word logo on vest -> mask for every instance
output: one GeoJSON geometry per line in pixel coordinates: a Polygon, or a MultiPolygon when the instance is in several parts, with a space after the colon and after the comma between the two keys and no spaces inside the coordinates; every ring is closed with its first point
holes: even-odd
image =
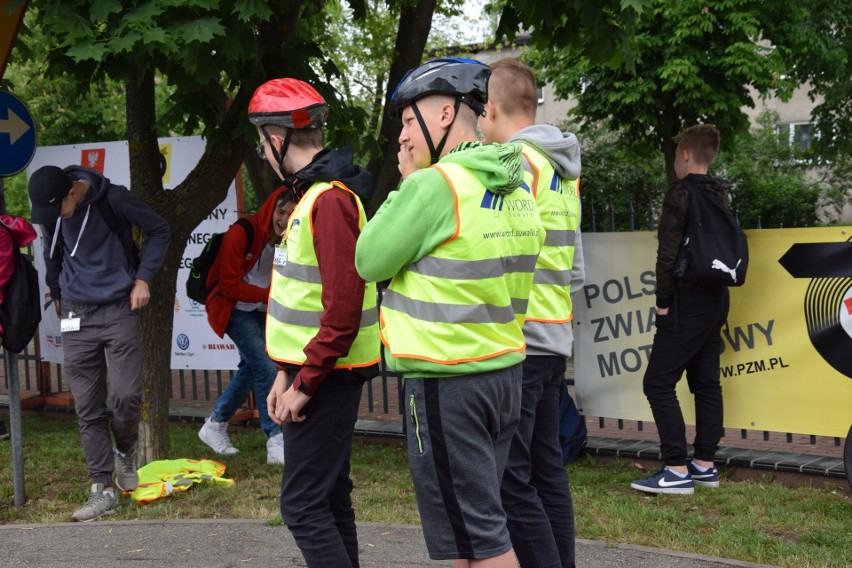
{"type": "Polygon", "coordinates": [[[560,194],[564,194],[562,183],[562,178],[558,174],[554,173],[551,182],[550,186],[550,190],[560,194]]]}
{"type": "Polygon", "coordinates": [[[514,191],[510,194],[506,195],[498,195],[490,190],[486,190],[480,206],[483,209],[488,209],[495,212],[495,216],[506,215],[510,217],[532,217],[538,214],[535,204],[535,200],[531,196],[531,191],[528,185],[523,181],[520,187],[526,192],[522,193],[514,191]]]}

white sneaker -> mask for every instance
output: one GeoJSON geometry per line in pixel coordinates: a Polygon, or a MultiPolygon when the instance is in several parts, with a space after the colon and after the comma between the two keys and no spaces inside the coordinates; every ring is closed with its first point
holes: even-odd
{"type": "Polygon", "coordinates": [[[279,432],[278,434],[267,439],[267,464],[284,465],[284,451],[283,434],[279,432]]]}
{"type": "Polygon", "coordinates": [[[222,455],[231,455],[236,454],[240,451],[232,445],[227,433],[227,422],[217,422],[208,417],[199,432],[198,437],[215,452],[222,455]]]}

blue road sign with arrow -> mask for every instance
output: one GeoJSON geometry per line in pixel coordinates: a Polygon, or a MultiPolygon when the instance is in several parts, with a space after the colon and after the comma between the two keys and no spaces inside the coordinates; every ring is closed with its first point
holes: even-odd
{"type": "Polygon", "coordinates": [[[36,146],[36,131],[33,119],[29,111],[22,101],[9,92],[0,90],[0,176],[12,176],[27,167],[34,154],[36,146]]]}

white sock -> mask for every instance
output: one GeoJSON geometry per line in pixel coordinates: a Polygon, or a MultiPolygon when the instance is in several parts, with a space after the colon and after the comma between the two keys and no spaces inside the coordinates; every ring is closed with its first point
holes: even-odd
{"type": "Polygon", "coordinates": [[[712,469],[708,467],[704,467],[699,465],[693,461],[692,466],[700,472],[706,472],[712,469]]]}
{"type": "Polygon", "coordinates": [[[688,475],[688,471],[687,473],[682,473],[678,472],[667,466],[667,470],[679,477],[684,478],[688,475]]]}

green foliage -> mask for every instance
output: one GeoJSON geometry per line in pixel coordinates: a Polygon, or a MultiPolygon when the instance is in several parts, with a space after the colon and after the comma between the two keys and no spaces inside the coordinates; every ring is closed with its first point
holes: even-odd
{"type": "Polygon", "coordinates": [[[809,227],[817,224],[817,203],[820,197],[821,187],[807,176],[812,163],[805,159],[805,153],[785,137],[779,136],[776,129],[777,115],[768,112],[761,115],[758,126],[748,135],[736,137],[730,144],[724,143],[711,172],[731,182],[731,206],[738,215],[741,225],[747,228],[809,227]]]}
{"type": "MultiPolygon", "coordinates": [[[[818,224],[818,204],[827,207],[834,202],[842,206],[843,196],[828,189],[834,187],[847,192],[850,181],[839,182],[849,163],[822,167],[816,173],[806,153],[777,134],[777,115],[767,112],[760,116],[758,127],[729,141],[723,139],[722,149],[709,173],[730,181],[732,206],[744,228],[808,227],[818,224]]],[[[581,145],[583,170],[580,187],[583,206],[582,229],[591,232],[593,220],[596,231],[631,230],[629,209],[633,209],[633,230],[655,230],[662,200],[668,187],[661,155],[655,152],[645,153],[641,159],[637,158],[635,149],[624,131],[612,131],[602,123],[589,123],[576,130],[581,145]]]]}
{"type": "Polygon", "coordinates": [[[635,37],[631,41],[635,62],[635,74],[624,67],[613,68],[597,62],[587,54],[569,49],[539,49],[531,59],[535,67],[544,70],[543,76],[561,97],[576,96],[579,104],[572,111],[572,116],[581,121],[605,121],[614,129],[623,131],[639,155],[650,147],[662,150],[667,159],[669,178],[674,179],[670,163],[673,156],[672,137],[686,126],[700,122],[716,124],[725,138],[748,129],[748,119],[741,109],[753,105],[751,88],[763,93],[773,92],[784,98],[792,89],[795,83],[782,75],[786,67],[781,51],[766,48],[756,42],[761,28],[762,4],[731,1],[708,4],[702,0],[683,0],[676,2],[653,0],[639,18],[635,37]]]}
{"type": "Polygon", "coordinates": [[[655,0],[602,0],[595,2],[581,2],[574,0],[507,0],[496,33],[498,39],[507,36],[510,40],[521,30],[531,30],[534,45],[542,50],[561,49],[582,55],[595,63],[615,68],[624,65],[628,68],[633,67],[633,56],[630,39],[635,32],[638,20],[648,6],[655,4],[655,0]]]}
{"type": "Polygon", "coordinates": [[[30,217],[29,203],[26,186],[27,179],[25,171],[10,177],[6,177],[2,179],[3,191],[6,207],[6,213],[16,215],[28,218],[30,217]]]}
{"type": "Polygon", "coordinates": [[[848,160],[852,153],[852,4],[846,0],[809,0],[805,1],[778,1],[761,3],[761,8],[766,11],[764,36],[780,49],[791,62],[787,71],[797,82],[807,86],[809,95],[816,105],[812,113],[821,135],[815,142],[815,150],[821,161],[848,160]]]}
{"type": "MultiPolygon", "coordinates": [[[[592,232],[593,222],[595,231],[610,231],[610,212],[614,223],[614,230],[621,231],[630,230],[630,208],[633,207],[633,230],[648,230],[649,208],[659,212],[658,204],[667,186],[662,159],[657,153],[639,161],[632,154],[623,133],[609,130],[601,123],[588,123],[576,131],[582,150],[582,171],[580,187],[582,202],[582,231],[592,232]]],[[[651,223],[653,229],[656,218],[652,214],[651,223]]]]}
{"type": "Polygon", "coordinates": [[[37,7],[30,7],[25,15],[23,30],[20,39],[12,53],[4,78],[4,85],[26,103],[36,124],[38,146],[43,146],[98,141],[122,140],[126,138],[125,109],[125,99],[122,85],[117,81],[109,79],[95,82],[74,72],[49,73],[48,65],[49,46],[42,40],[45,32],[37,7]]]}

